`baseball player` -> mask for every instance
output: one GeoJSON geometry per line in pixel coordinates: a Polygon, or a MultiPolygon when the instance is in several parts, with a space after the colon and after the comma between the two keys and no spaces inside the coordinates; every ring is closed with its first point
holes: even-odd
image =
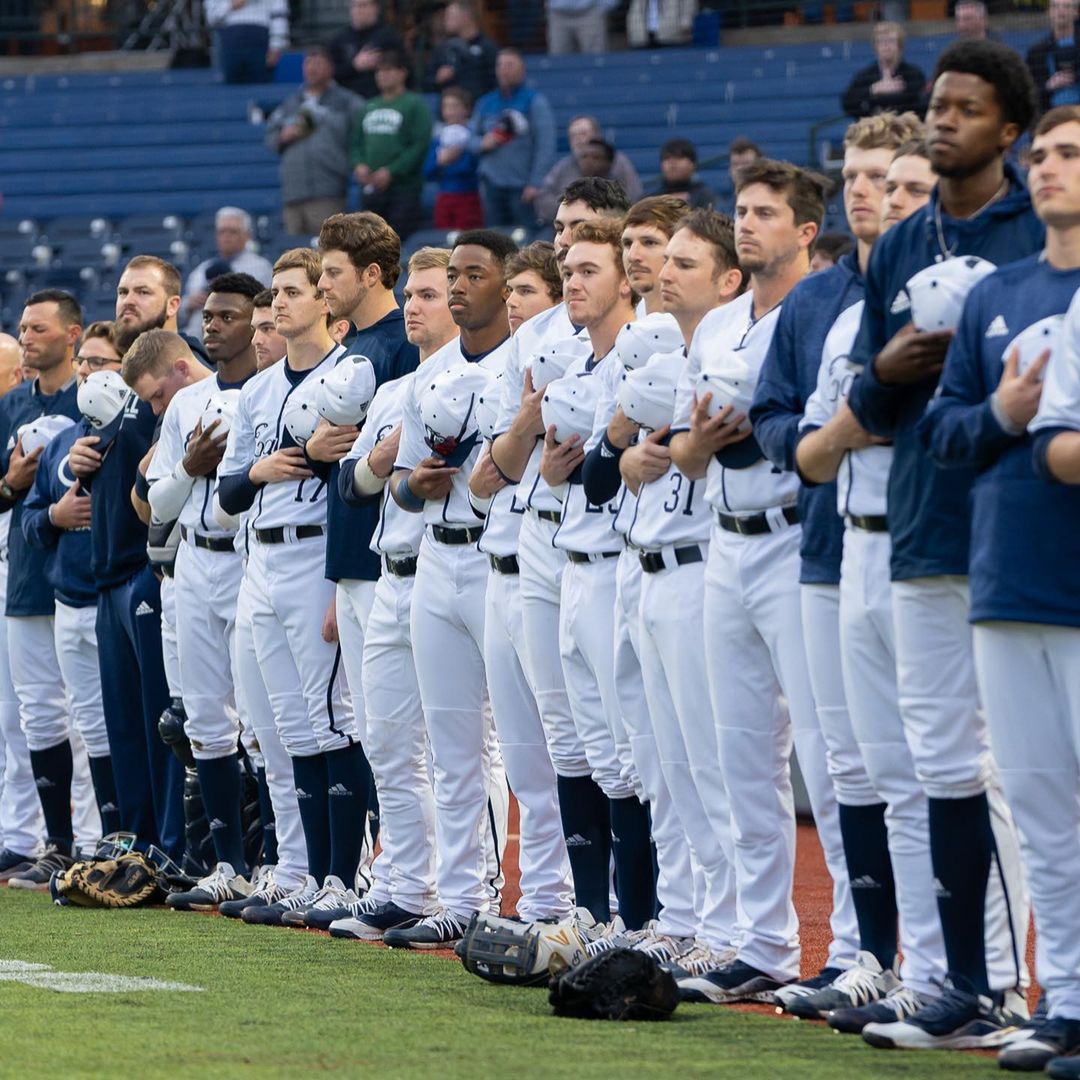
{"type": "Polygon", "coordinates": [[[674,961],[671,969],[678,979],[715,968],[732,958],[736,916],[730,810],[719,763],[714,717],[701,703],[709,701],[701,636],[704,594],[703,579],[711,516],[699,484],[687,480],[671,462],[667,444],[675,403],[675,390],[695,328],[709,311],[733,300],[742,287],[731,220],[708,209],[685,215],[665,249],[666,258],[656,285],[666,311],[676,319],[685,347],[656,354],[644,367],[627,373],[619,389],[620,403],[599,447],[616,462],[633,501],[625,539],[640,568],[639,628],[635,637],[661,781],[650,803],[661,872],[657,890],[663,906],[657,928],[668,935],[637,946],[663,960],[674,961]],[[678,844],[693,856],[693,870],[681,881],[664,884],[665,853],[657,823],[666,814],[679,834],[678,844]],[[671,927],[672,890],[688,908],[687,927],[671,927]],[[629,424],[641,427],[634,445],[622,445],[629,424]]]}
{"type": "MultiPolygon", "coordinates": [[[[807,402],[795,454],[803,483],[831,484],[844,522],[837,641],[850,734],[834,722],[827,731],[835,763],[834,777],[860,928],[860,948],[855,964],[831,984],[785,1005],[796,1016],[827,1019],[836,1030],[857,1033],[867,1024],[909,1015],[938,994],[945,974],[944,948],[933,890],[926,801],[905,736],[899,709],[888,568],[890,549],[886,518],[886,485],[893,452],[861,431],[843,400],[854,376],[847,363],[862,314],[863,275],[853,283],[861,297],[842,312],[828,331],[821,355],[817,387],[807,402]],[[901,952],[900,985],[895,980],[898,913],[901,952]]],[[[926,203],[935,181],[921,140],[902,145],[887,168],[883,192],[862,179],[893,152],[887,147],[896,124],[888,115],[855,124],[849,150],[848,203],[872,207],[879,213],[879,235],[926,203]]],[[[863,267],[876,236],[868,220],[860,221],[856,256],[863,267]]]]}
{"type": "Polygon", "coordinates": [[[326,487],[310,470],[283,417],[294,406],[314,407],[307,395],[333,368],[343,350],[328,335],[326,303],[318,287],[321,268],[317,253],[300,247],[284,253],[275,263],[272,289],[276,327],[289,344],[285,362],[262,371],[243,386],[219,471],[218,500],[223,511],[234,516],[249,511],[248,598],[255,651],[282,742],[290,756],[307,851],[308,875],[290,895],[270,904],[244,907],[243,921],[280,924],[284,915],[320,903],[346,902],[347,883],[355,879],[359,857],[355,834],[363,829],[359,819],[346,820],[334,807],[335,799],[352,799],[368,780],[355,749],[359,741],[355,720],[344,698],[339,648],[319,634],[334,588],[324,575],[326,550],[326,487]]]}
{"type": "Polygon", "coordinates": [[[199,340],[180,331],[177,322],[181,301],[181,273],[170,263],[155,256],[137,255],[127,263],[117,284],[116,325],[118,347],[125,352],[140,334],[151,329],[161,329],[180,334],[196,357],[209,365],[209,360],[199,340]]]}
{"type": "MultiPolygon", "coordinates": [[[[7,651],[6,622],[0,618],[0,765],[0,883],[32,866],[43,834],[44,822],[29,760],[29,754],[19,721],[18,700],[11,682],[7,651]]],[[[17,339],[0,333],[0,398],[22,382],[22,358],[17,339]]],[[[9,515],[0,515],[0,589],[6,596],[9,515]]]]}
{"type": "Polygon", "coordinates": [[[590,352],[572,361],[563,377],[548,386],[544,398],[563,395],[576,429],[564,434],[549,412],[539,475],[562,505],[561,518],[551,541],[567,560],[561,583],[559,638],[564,674],[575,726],[597,785],[607,797],[620,919],[629,931],[638,931],[656,915],[656,897],[647,809],[639,798],[632,763],[624,770],[617,746],[630,744],[615,683],[615,614],[618,561],[624,544],[613,526],[617,503],[598,506],[590,502],[581,481],[585,439],[594,431],[596,410],[607,372],[621,364],[614,342],[621,328],[635,319],[636,297],[627,279],[622,256],[622,223],[600,219],[575,226],[563,264],[564,294],[568,313],[574,324],[583,326],[590,352]]]}
{"type": "Polygon", "coordinates": [[[847,402],[862,428],[895,443],[887,495],[891,557],[892,601],[900,711],[919,779],[927,796],[931,858],[949,976],[945,995],[903,1020],[866,1025],[862,1037],[876,1046],[998,1046],[1027,1008],[1010,990],[1021,983],[1025,921],[1016,839],[994,773],[985,723],[979,712],[968,617],[969,504],[974,468],[938,468],[921,445],[914,428],[934,390],[951,334],[948,330],[914,332],[915,303],[924,287],[979,265],[963,259],[976,256],[995,265],[1039,252],[1044,236],[1022,180],[1004,157],[1035,114],[1028,69],[1013,51],[995,42],[966,41],[948,48],[938,60],[926,123],[931,164],[940,181],[928,206],[894,228],[874,247],[866,277],[866,304],[851,357],[863,372],[852,384],[847,402]],[[996,897],[996,913],[986,904],[996,897]]]}
{"type": "MultiPolygon", "coordinates": [[[[343,461],[339,480],[346,503],[381,496],[380,518],[371,543],[384,565],[364,635],[363,690],[366,711],[366,746],[377,789],[380,813],[380,840],[385,858],[375,861],[376,880],[353,914],[330,923],[332,936],[379,940],[387,930],[410,928],[435,908],[435,807],[429,770],[426,729],[411,642],[409,614],[419,549],[424,533],[423,517],[403,510],[393,499],[387,485],[400,445],[403,399],[412,384],[409,375],[380,386],[355,445],[343,461]],[[382,865],[388,872],[388,881],[379,876],[382,865]]],[[[404,308],[406,333],[419,352],[421,366],[459,334],[448,305],[446,271],[450,253],[446,249],[422,248],[409,259],[404,308]]]]}
{"type": "Polygon", "coordinates": [[[826,777],[800,625],[798,573],[799,523],[796,476],[778,471],[764,457],[746,420],[753,388],[771,341],[784,298],[809,270],[809,254],[825,210],[817,179],[791,165],[763,160],[740,172],[736,201],[736,245],[742,267],[751,274],[750,292],[704,317],[695,332],[679,393],[671,457],[687,479],[706,480],[705,497],[715,512],[705,576],[705,644],[712,705],[717,724],[720,761],[732,811],[739,921],[736,959],[706,974],[680,980],[680,990],[692,999],[722,1003],[744,1000],[772,1000],[772,994],[800,974],[797,920],[791,898],[795,826],[789,762],[793,732],[798,740],[815,814],[824,824],[835,818],[832,789],[826,777]],[[781,692],[788,702],[786,713],[778,701],[781,692]],[[711,404],[724,405],[710,416],[711,404]]]}
{"type": "MultiPolygon", "coordinates": [[[[97,640],[95,627],[97,591],[91,572],[90,502],[67,467],[67,456],[80,430],[73,423],[52,436],[41,455],[32,488],[23,506],[22,529],[29,544],[46,552],[45,573],[55,592],[55,650],[73,726],[87,749],[88,761],[104,836],[120,829],[115,780],[103,711],[97,640]]],[[[119,371],[121,358],[115,343],[114,326],[108,322],[95,322],[84,328],[75,360],[76,378],[81,385],[92,371],[119,371]]]]}
{"type": "Polygon", "coordinates": [[[665,250],[677,223],[690,209],[686,202],[673,196],[648,196],[635,203],[628,213],[624,226],[622,240],[623,260],[631,286],[640,298],[636,311],[639,317],[664,311],[658,278],[664,263],[665,250]]]}
{"type": "MultiPolygon", "coordinates": [[[[33,380],[22,384],[0,400],[0,466],[5,476],[0,482],[0,509],[11,512],[7,598],[6,607],[8,648],[12,680],[19,702],[20,719],[29,750],[30,762],[44,813],[46,849],[34,867],[8,880],[23,888],[46,888],[51,872],[71,866],[75,842],[72,815],[72,784],[75,766],[68,704],[56,652],[54,621],[55,593],[46,575],[46,552],[29,544],[21,526],[26,496],[33,484],[43,447],[40,443],[32,453],[23,453],[20,427],[43,416],[65,416],[73,422],[78,413],[72,361],[81,332],[82,312],[72,295],[58,290],[46,290],[29,296],[20,319],[19,338],[24,364],[37,373],[33,380]]],[[[91,820],[81,822],[78,839],[82,846],[92,846],[101,833],[96,809],[91,820]]]]}
{"type": "MultiPolygon", "coordinates": [[[[972,490],[969,585],[976,675],[1005,792],[1018,829],[1038,928],[1037,974],[1047,994],[1048,1018],[1005,1044],[998,1061],[1006,1069],[1041,1070],[1054,1057],[1080,1051],[1080,969],[1077,965],[1077,911],[1065,885],[1072,866],[1080,865],[1080,834],[1077,830],[1076,718],[1080,713],[1077,659],[1080,577],[1059,543],[1080,525],[1080,489],[1049,485],[1037,473],[1029,427],[1038,412],[1044,374],[1075,355],[1076,338],[1063,341],[1063,318],[1080,286],[1080,261],[1072,243],[1080,194],[1080,107],[1068,106],[1047,112],[1034,131],[1028,182],[1032,205],[1047,231],[1044,250],[989,274],[970,291],[947,355],[939,389],[918,428],[924,445],[940,465],[979,471],[972,490]]],[[[1064,383],[1074,376],[1066,367],[1064,383]]]]}
{"type": "MultiPolygon", "coordinates": [[[[834,869],[833,939],[824,971],[778,992],[777,1001],[785,1008],[829,985],[848,969],[854,969],[839,989],[844,992],[851,982],[860,988],[853,1001],[859,1005],[883,996],[896,985],[892,969],[896,956],[897,892],[908,900],[901,920],[909,936],[904,950],[913,989],[926,991],[941,977],[939,932],[929,890],[925,805],[910,769],[902,800],[893,789],[880,789],[868,771],[848,712],[841,661],[839,617],[843,520],[837,512],[835,482],[798,489],[798,506],[802,524],[800,580],[804,641],[825,758],[835,795],[836,819],[817,822],[830,867],[834,869]],[[898,832],[897,850],[901,865],[892,865],[887,829],[898,832]],[[905,879],[894,888],[894,877],[905,879]]],[[[862,299],[864,266],[880,229],[880,207],[886,175],[894,149],[922,132],[914,113],[901,118],[887,113],[851,124],[845,136],[844,179],[845,214],[858,246],[835,267],[801,281],[785,300],[757,387],[750,416],[761,448],[778,468],[792,471],[805,404],[818,385],[824,342],[839,318],[862,299]]],[[[886,768],[907,760],[901,729],[895,725],[900,747],[870,739],[886,768]]],[[[835,1006],[853,1003],[841,993],[835,1006]]],[[[846,317],[856,324],[861,308],[846,317]]],[[[833,357],[844,357],[851,341],[833,357]]]]}
{"type": "Polygon", "coordinates": [[[487,559],[474,547],[482,532],[468,497],[468,478],[480,453],[469,394],[457,433],[435,430],[420,405],[442,372],[469,377],[467,367],[473,363],[495,376],[504,368],[509,338],[504,261],[517,247],[504,235],[488,230],[460,232],[447,265],[449,309],[462,335],[432,356],[413,378],[404,398],[400,445],[391,482],[393,496],[402,509],[423,515],[425,533],[419,552],[410,613],[412,642],[434,773],[437,894],[440,910],[410,927],[387,931],[383,940],[394,947],[427,948],[444,946],[460,939],[472,912],[486,910],[497,894],[485,874],[484,819],[488,812],[488,782],[483,761],[490,723],[484,712],[485,678],[483,659],[484,613],[487,559]]]}
{"type": "Polygon", "coordinates": [[[253,300],[252,323],[252,345],[255,351],[257,371],[261,371],[284,358],[287,347],[286,341],[277,331],[274,320],[272,305],[272,293],[270,289],[264,289],[259,292],[253,300]]]}
{"type": "MultiPolygon", "coordinates": [[[[542,350],[565,341],[577,331],[563,303],[524,323],[511,340],[491,457],[501,476],[511,483],[518,482],[519,499],[527,506],[519,534],[519,587],[526,654],[526,672],[535,695],[556,776],[560,815],[570,863],[576,903],[601,922],[609,919],[610,817],[606,797],[595,780],[570,710],[559,649],[559,607],[566,559],[551,541],[561,519],[561,504],[538,475],[544,432],[540,408],[544,390],[533,387],[533,369],[542,350]]],[[[622,217],[630,205],[620,184],[590,177],[568,185],[556,214],[554,238],[557,258],[565,258],[573,228],[585,220],[622,217]]],[[[573,351],[588,350],[588,345],[576,341],[573,351]]],[[[476,492],[484,497],[493,493],[485,489],[476,492]]]]}
{"type": "MultiPolygon", "coordinates": [[[[516,912],[524,921],[559,920],[570,914],[569,864],[559,816],[556,781],[534,693],[525,671],[525,646],[521,615],[518,551],[519,533],[525,509],[518,496],[517,486],[504,483],[485,448],[470,479],[470,497],[476,514],[484,516],[484,529],[477,546],[489,561],[484,624],[484,660],[492,707],[499,724],[498,736],[510,785],[518,801],[520,812],[520,896],[516,912]],[[495,489],[491,498],[476,493],[495,489]]],[[[552,245],[538,243],[511,255],[506,262],[507,313],[512,326],[516,312],[519,324],[562,301],[561,275],[552,245]]],[[[498,390],[493,390],[491,408],[497,406],[498,390]]]]}
{"type": "Polygon", "coordinates": [[[217,367],[216,375],[192,360],[186,348],[144,359],[145,366],[125,369],[125,377],[141,400],[153,401],[159,385],[175,378],[184,380],[164,410],[157,447],[147,472],[150,506],[158,521],[179,520],[181,539],[174,576],[181,685],[184,690],[185,729],[198,775],[217,865],[192,891],[170,896],[170,907],[199,909],[244,896],[249,890],[240,810],[241,784],[233,673],[233,643],[236,603],[243,566],[235,545],[235,532],[223,529],[213,515],[214,474],[225,450],[225,435],[218,432],[220,419],[203,426],[208,407],[222,391],[239,390],[256,369],[251,337],[252,299],[261,291],[259,281],[245,274],[226,274],[213,279],[203,312],[204,346],[217,367]],[[205,657],[212,654],[227,661],[207,671],[205,657]]]}

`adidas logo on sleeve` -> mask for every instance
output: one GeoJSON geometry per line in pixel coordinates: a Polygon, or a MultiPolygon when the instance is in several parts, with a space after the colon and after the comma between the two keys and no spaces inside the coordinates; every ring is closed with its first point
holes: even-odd
{"type": "Polygon", "coordinates": [[[894,298],[890,308],[890,313],[896,315],[910,310],[911,302],[906,289],[901,289],[894,298]]]}

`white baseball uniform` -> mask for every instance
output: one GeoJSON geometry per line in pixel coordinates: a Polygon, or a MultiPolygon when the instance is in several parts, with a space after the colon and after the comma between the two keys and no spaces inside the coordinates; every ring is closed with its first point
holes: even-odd
{"type": "Polygon", "coordinates": [[[182,688],[180,672],[179,645],[176,618],[175,583],[174,577],[175,565],[165,570],[160,585],[161,602],[161,628],[163,663],[170,698],[177,699],[182,698],[182,688]]]}
{"type": "MultiPolygon", "coordinates": [[[[481,448],[475,446],[454,477],[451,490],[443,499],[426,501],[422,514],[426,532],[420,546],[410,614],[412,642],[434,773],[437,894],[441,906],[466,921],[473,911],[486,910],[497,896],[484,841],[484,819],[489,813],[489,786],[499,783],[486,775],[485,756],[492,765],[499,755],[490,738],[490,720],[485,714],[486,685],[483,652],[487,560],[475,547],[480,525],[469,500],[468,480],[481,448]]],[[[433,454],[424,441],[425,430],[417,404],[421,387],[441,373],[468,362],[457,338],[429,357],[412,376],[403,400],[402,432],[396,467],[411,470],[433,454]]],[[[475,362],[496,375],[506,363],[507,341],[475,362]]]]}

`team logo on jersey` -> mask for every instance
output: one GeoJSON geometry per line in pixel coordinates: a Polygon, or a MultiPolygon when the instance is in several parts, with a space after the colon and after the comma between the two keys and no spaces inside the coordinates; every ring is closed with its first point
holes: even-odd
{"type": "Polygon", "coordinates": [[[905,288],[901,289],[895,297],[890,307],[890,314],[900,314],[910,310],[911,304],[910,298],[905,288]]]}
{"type": "Polygon", "coordinates": [[[1007,336],[1011,333],[1004,317],[999,313],[991,322],[987,328],[984,337],[988,339],[1007,336]]]}

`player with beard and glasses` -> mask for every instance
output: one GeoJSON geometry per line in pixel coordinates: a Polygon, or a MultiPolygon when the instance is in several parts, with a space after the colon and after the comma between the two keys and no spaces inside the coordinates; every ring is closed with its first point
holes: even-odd
{"type": "MultiPolygon", "coordinates": [[[[502,479],[517,486],[519,501],[526,506],[519,535],[518,555],[526,674],[534,691],[555,772],[563,830],[568,849],[576,903],[599,919],[607,916],[609,900],[610,825],[607,798],[595,781],[569,707],[559,648],[559,610],[565,558],[551,542],[561,517],[561,505],[538,475],[544,432],[540,406],[545,389],[534,388],[532,372],[537,356],[571,338],[578,330],[562,302],[521,325],[511,340],[490,456],[502,479]]],[[[568,185],[556,214],[554,229],[556,256],[561,262],[570,245],[573,228],[584,221],[622,217],[630,205],[618,182],[588,177],[568,185]]],[[[482,474],[474,473],[469,486],[476,497],[489,498],[497,487],[481,484],[482,474]]],[[[574,347],[587,353],[588,345],[579,341],[574,347]]]]}
{"type": "MultiPolygon", "coordinates": [[[[822,746],[815,760],[824,762],[836,799],[836,819],[818,823],[834,882],[832,922],[833,938],[823,971],[777,992],[777,1003],[786,1009],[802,996],[815,994],[852,968],[841,989],[853,980],[860,988],[854,1003],[863,1004],[895,988],[897,896],[904,900],[905,962],[911,990],[926,993],[941,976],[941,948],[929,890],[924,800],[920,800],[900,727],[888,725],[888,715],[849,717],[841,659],[839,609],[843,522],[837,511],[835,483],[799,487],[797,503],[802,523],[799,576],[804,639],[822,746]],[[892,832],[899,886],[895,887],[887,831],[892,832]],[[864,762],[858,732],[863,731],[871,760],[864,762]],[[905,888],[905,882],[925,880],[926,889],[905,888]]],[[[785,300],[755,393],[750,415],[759,444],[777,468],[795,471],[795,453],[806,403],[817,388],[825,343],[841,316],[855,327],[862,310],[863,277],[873,243],[880,232],[881,205],[887,173],[895,148],[922,132],[917,116],[885,113],[853,123],[846,132],[843,171],[845,213],[857,250],[840,258],[837,266],[802,280],[785,300]]],[[[799,766],[810,765],[800,744],[799,766]]]]}
{"type": "Polygon", "coordinates": [[[888,482],[888,527],[891,540],[892,601],[900,710],[918,778],[927,797],[931,857],[948,969],[945,994],[904,1020],[869,1024],[861,1034],[872,1045],[887,1047],[997,1047],[1028,1012],[1019,993],[1026,975],[1023,961],[1027,914],[1015,832],[996,774],[986,723],[979,709],[969,616],[970,497],[977,470],[972,466],[941,468],[922,446],[915,427],[934,393],[964,296],[978,274],[1040,251],[1045,236],[1020,175],[1005,157],[1035,115],[1035,91],[1025,64],[1011,49],[991,41],[963,41],[947,49],[938,60],[926,120],[927,147],[939,185],[925,208],[895,227],[874,247],[866,277],[866,303],[851,360],[862,369],[847,398],[855,418],[869,433],[893,440],[894,454],[888,482]]]}
{"type": "Polygon", "coordinates": [[[34,482],[43,446],[24,454],[22,426],[46,416],[62,416],[74,422],[78,417],[74,363],[75,350],[81,334],[82,312],[73,295],[57,290],[45,290],[28,296],[18,325],[23,364],[36,374],[0,400],[0,511],[10,513],[8,573],[5,612],[9,661],[31,765],[46,822],[45,851],[33,867],[11,879],[17,887],[44,889],[53,871],[68,868],[76,854],[72,807],[73,771],[78,763],[78,841],[85,847],[100,838],[100,822],[96,808],[87,816],[86,758],[80,741],[75,744],[81,753],[73,753],[72,730],[55,641],[55,593],[46,573],[46,552],[30,544],[21,527],[26,497],[34,482]]]}
{"type": "Polygon", "coordinates": [[[180,334],[196,357],[207,363],[207,356],[200,342],[196,339],[179,332],[177,320],[181,301],[181,277],[177,268],[165,260],[151,255],[136,255],[126,265],[117,284],[115,324],[118,347],[125,353],[140,334],[151,329],[163,329],[180,334]]]}

